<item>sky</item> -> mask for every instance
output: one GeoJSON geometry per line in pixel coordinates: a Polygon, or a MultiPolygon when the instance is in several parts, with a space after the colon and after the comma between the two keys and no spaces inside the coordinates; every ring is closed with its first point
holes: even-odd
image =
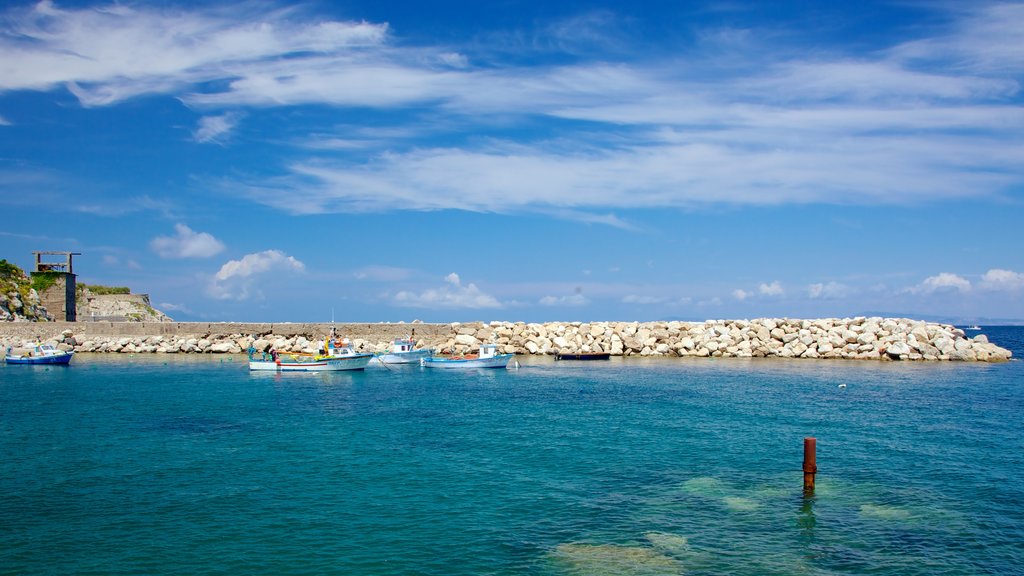
{"type": "Polygon", "coordinates": [[[78,282],[129,287],[178,321],[375,322],[673,320],[890,315],[961,321],[1024,320],[1024,2],[589,1],[326,1],[320,2],[6,2],[0,12],[0,257],[31,270],[34,251],[74,251],[78,282]]]}

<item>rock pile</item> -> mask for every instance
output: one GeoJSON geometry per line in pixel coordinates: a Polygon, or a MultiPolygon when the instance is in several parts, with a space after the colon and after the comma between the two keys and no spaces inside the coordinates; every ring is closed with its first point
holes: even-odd
{"type": "Polygon", "coordinates": [[[18,322],[31,321],[52,321],[53,317],[48,312],[45,307],[41,305],[40,299],[35,289],[29,289],[25,295],[13,290],[0,295],[0,321],[14,321],[18,322]]]}
{"type": "Polygon", "coordinates": [[[557,352],[609,352],[613,355],[724,357],[759,357],[894,360],[1006,361],[1012,356],[1010,351],[990,343],[983,334],[969,340],[963,331],[953,326],[906,319],[858,317],[854,318],[805,320],[791,319],[711,320],[699,323],[681,322],[632,322],[556,323],[534,324],[495,322],[488,324],[452,324],[453,335],[440,346],[442,350],[460,353],[474,350],[483,342],[494,341],[503,347],[503,351],[521,354],[553,354],[557,352]]]}
{"type": "MultiPolygon", "coordinates": [[[[963,331],[953,326],[906,319],[859,317],[855,318],[806,320],[790,319],[710,320],[703,322],[666,322],[518,323],[504,322],[451,324],[447,334],[421,344],[434,347],[438,352],[463,354],[477,351],[482,343],[496,342],[502,352],[529,355],[550,355],[559,352],[608,352],[617,356],[722,357],[752,358],[765,357],[822,359],[968,361],[1001,362],[1011,358],[1011,352],[992,343],[983,334],[968,339],[963,331]]],[[[205,333],[192,335],[116,336],[77,336],[66,329],[60,336],[49,341],[62,349],[83,352],[120,353],[217,353],[240,354],[252,347],[259,352],[270,351],[315,353],[323,342],[323,334],[285,336],[272,334],[205,333]]],[[[390,344],[383,340],[353,339],[352,346],[359,351],[384,352],[390,344]]],[[[10,338],[3,346],[21,346],[29,343],[10,338]]]]}

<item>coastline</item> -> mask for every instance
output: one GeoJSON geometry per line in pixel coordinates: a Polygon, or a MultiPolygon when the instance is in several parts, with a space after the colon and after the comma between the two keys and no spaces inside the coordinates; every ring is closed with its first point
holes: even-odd
{"type": "Polygon", "coordinates": [[[241,354],[251,346],[260,351],[313,352],[334,327],[338,335],[349,338],[357,351],[383,352],[395,338],[407,337],[413,330],[421,346],[432,347],[439,353],[465,354],[478,350],[481,343],[496,342],[502,352],[523,355],[553,355],[558,352],[607,352],[614,356],[746,358],[771,357],[810,359],[1003,362],[1013,357],[1011,351],[989,342],[984,333],[972,336],[951,325],[899,318],[858,317],[814,319],[765,318],[749,320],[707,320],[703,322],[560,322],[530,323],[497,321],[441,324],[413,323],[309,323],[59,322],[13,322],[0,324],[0,343],[4,348],[24,346],[39,339],[76,352],[180,354],[241,354]]]}

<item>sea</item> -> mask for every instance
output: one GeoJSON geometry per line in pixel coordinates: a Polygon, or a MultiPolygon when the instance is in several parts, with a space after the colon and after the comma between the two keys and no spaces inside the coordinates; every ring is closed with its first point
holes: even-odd
{"type": "Polygon", "coordinates": [[[371,367],[359,373],[250,373],[242,356],[77,355],[69,367],[0,366],[0,574],[120,574],[281,575],[380,574],[452,575],[823,574],[1024,574],[1024,362],[1024,327],[984,327],[990,340],[1013,351],[1015,360],[1001,364],[749,359],[614,358],[600,363],[519,357],[517,370],[434,371],[416,366],[371,367]],[[802,451],[806,437],[816,438],[817,473],[814,492],[803,491],[802,451]]]}

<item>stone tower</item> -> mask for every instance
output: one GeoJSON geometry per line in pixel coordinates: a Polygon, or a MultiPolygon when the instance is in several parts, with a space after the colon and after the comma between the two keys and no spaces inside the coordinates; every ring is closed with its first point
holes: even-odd
{"type": "Polygon", "coordinates": [[[72,261],[73,256],[82,254],[70,252],[33,252],[35,259],[35,267],[31,274],[33,285],[40,285],[45,286],[39,292],[40,302],[57,321],[65,321],[72,322],[76,321],[76,277],[73,272],[72,261]],[[43,262],[43,255],[48,256],[63,256],[65,260],[54,262],[43,262]]]}

